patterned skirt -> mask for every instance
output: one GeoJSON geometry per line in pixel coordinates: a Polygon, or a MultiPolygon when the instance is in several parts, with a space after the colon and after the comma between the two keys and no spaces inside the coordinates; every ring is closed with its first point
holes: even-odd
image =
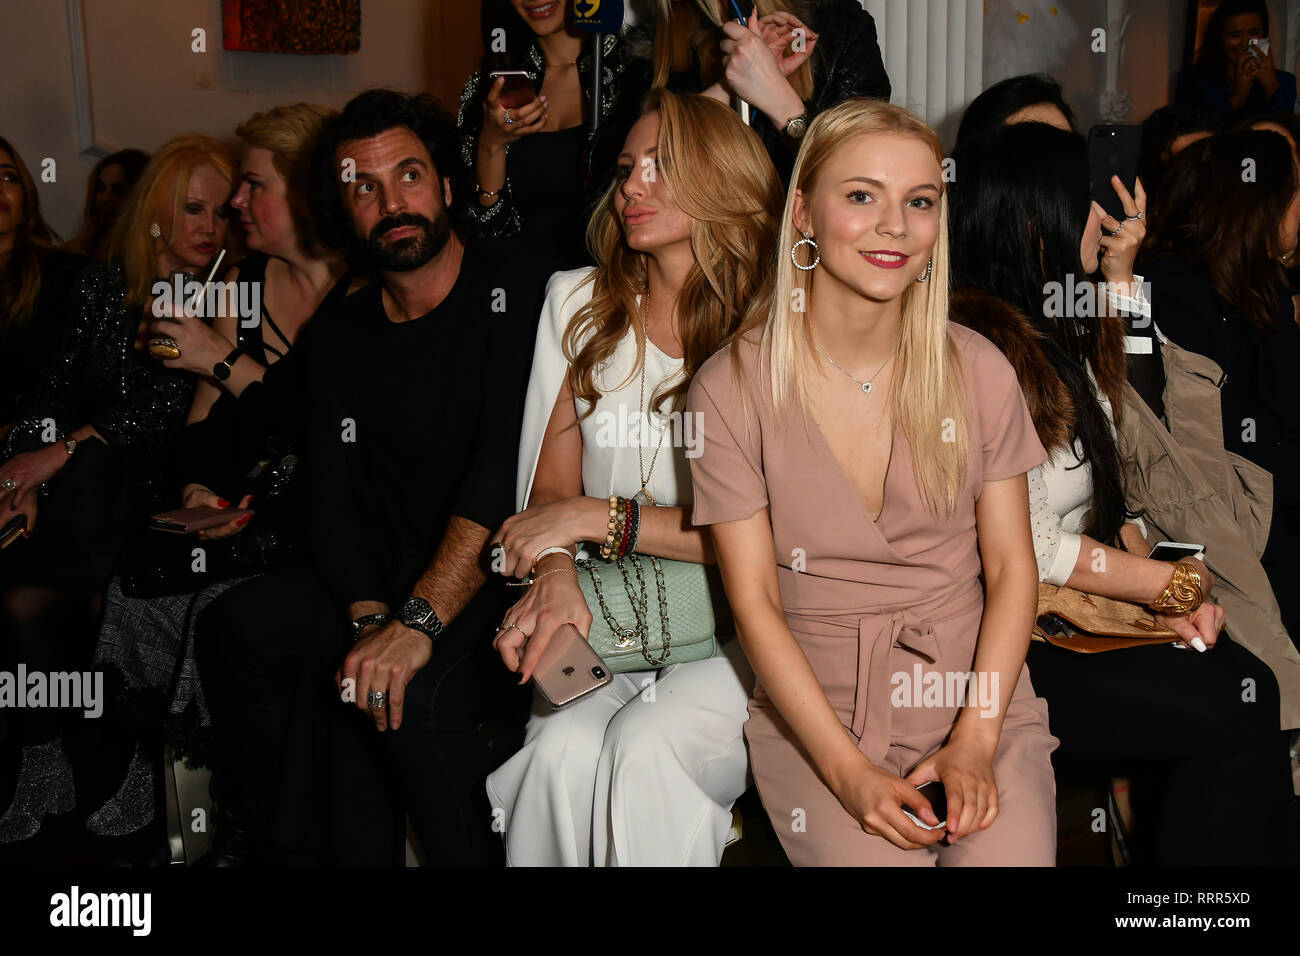
{"type": "Polygon", "coordinates": [[[244,577],[216,582],[194,593],[148,598],[129,597],[122,592],[120,577],[114,577],[107,588],[104,614],[94,658],[94,667],[118,672],[123,686],[115,705],[116,709],[136,726],[138,737],[158,734],[181,755],[195,763],[211,765],[213,746],[210,720],[195,660],[194,637],[198,617],[217,596],[252,578],[244,577]]]}

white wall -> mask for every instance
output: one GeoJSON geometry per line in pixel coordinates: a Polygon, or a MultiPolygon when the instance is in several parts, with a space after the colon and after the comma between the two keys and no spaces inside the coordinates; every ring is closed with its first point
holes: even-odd
{"type": "MultiPolygon", "coordinates": [[[[442,36],[436,0],[362,0],[362,49],[356,55],[298,57],[221,51],[220,0],[82,0],[96,136],[113,147],[135,146],[151,151],[175,133],[192,130],[230,139],[235,126],[252,113],[279,103],[306,100],[339,107],[360,89],[384,85],[407,89],[432,89],[453,105],[457,89],[440,75],[428,51],[454,46],[457,38],[442,36]],[[207,29],[207,53],[191,52],[191,29],[207,29]]],[[[11,140],[35,170],[46,156],[56,161],[57,181],[40,185],[42,206],[50,223],[65,236],[77,230],[86,180],[95,158],[80,155],[77,146],[65,0],[3,0],[6,29],[0,31],[0,67],[5,94],[0,103],[0,133],[11,140]]],[[[1168,99],[1181,54],[1185,0],[1136,0],[1119,85],[1134,97],[1130,122],[1139,122],[1168,99]]],[[[1098,98],[1105,81],[1103,57],[1090,52],[1087,41],[1092,27],[1104,24],[1105,0],[1056,0],[1078,22],[1081,37],[1055,72],[1085,128],[1098,120],[1098,98]]],[[[1274,1],[1274,44],[1283,43],[1284,5],[1274,1]]],[[[988,44],[998,42],[985,31],[985,60],[997,60],[988,44]]],[[[1003,78],[984,71],[984,86],[1003,78]]]]}
{"type": "MultiPolygon", "coordinates": [[[[362,0],[362,49],[351,56],[287,56],[222,51],[220,0],[83,0],[96,136],[116,148],[131,146],[151,151],[175,134],[190,130],[232,140],[234,127],[251,114],[278,104],[303,100],[338,107],[362,89],[381,85],[413,90],[433,88],[435,78],[427,51],[438,48],[438,16],[429,0],[362,0]],[[191,31],[199,26],[207,30],[207,53],[191,52],[191,31]]],[[[3,0],[5,27],[0,30],[0,67],[5,94],[0,101],[0,134],[12,141],[36,176],[43,157],[56,159],[56,182],[40,184],[42,209],[50,223],[66,237],[77,232],[86,179],[95,160],[77,152],[66,13],[64,0],[3,0]]]]}

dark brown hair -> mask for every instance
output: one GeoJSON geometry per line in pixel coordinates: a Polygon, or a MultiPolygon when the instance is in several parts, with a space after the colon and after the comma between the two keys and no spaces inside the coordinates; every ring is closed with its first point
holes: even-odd
{"type": "Polygon", "coordinates": [[[0,331],[31,318],[40,291],[42,260],[45,252],[53,249],[58,237],[44,220],[40,213],[39,198],[34,181],[21,157],[8,140],[0,136],[0,149],[8,154],[16,168],[23,202],[22,217],[15,234],[14,245],[6,263],[0,271],[0,331]]]}
{"type": "Polygon", "coordinates": [[[1153,220],[1144,247],[1145,259],[1176,256],[1206,276],[1223,299],[1262,332],[1272,329],[1276,292],[1286,284],[1277,246],[1284,215],[1295,197],[1300,182],[1289,142],[1274,131],[1247,130],[1224,133],[1192,144],[1176,156],[1165,175],[1155,205],[1161,214],[1153,220]]]}

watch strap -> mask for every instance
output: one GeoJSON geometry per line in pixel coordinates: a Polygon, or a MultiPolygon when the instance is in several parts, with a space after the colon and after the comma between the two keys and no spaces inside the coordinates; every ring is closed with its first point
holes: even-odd
{"type": "Polygon", "coordinates": [[[233,369],[233,365],[243,353],[242,347],[237,347],[224,359],[215,365],[213,371],[213,377],[220,381],[224,381],[228,379],[233,369]]]}

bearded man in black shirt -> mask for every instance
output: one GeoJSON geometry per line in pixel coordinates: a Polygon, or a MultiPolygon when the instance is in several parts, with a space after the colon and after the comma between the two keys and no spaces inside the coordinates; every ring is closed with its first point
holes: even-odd
{"type": "MultiPolygon", "coordinates": [[[[405,811],[431,863],[492,865],[503,858],[483,784],[494,763],[478,726],[511,691],[522,692],[492,660],[492,630],[509,602],[484,558],[489,536],[512,511],[519,433],[536,325],[551,268],[546,254],[501,241],[464,243],[449,212],[457,142],[454,122],[432,98],[376,89],[357,96],[321,131],[309,187],[318,239],[347,253],[351,266],[375,279],[314,320],[297,345],[302,433],[310,496],[313,563],[333,602],[335,631],[302,651],[305,658],[331,652],[340,698],[372,719],[399,780],[405,811]]],[[[264,667],[257,679],[271,697],[264,667]]]]}

